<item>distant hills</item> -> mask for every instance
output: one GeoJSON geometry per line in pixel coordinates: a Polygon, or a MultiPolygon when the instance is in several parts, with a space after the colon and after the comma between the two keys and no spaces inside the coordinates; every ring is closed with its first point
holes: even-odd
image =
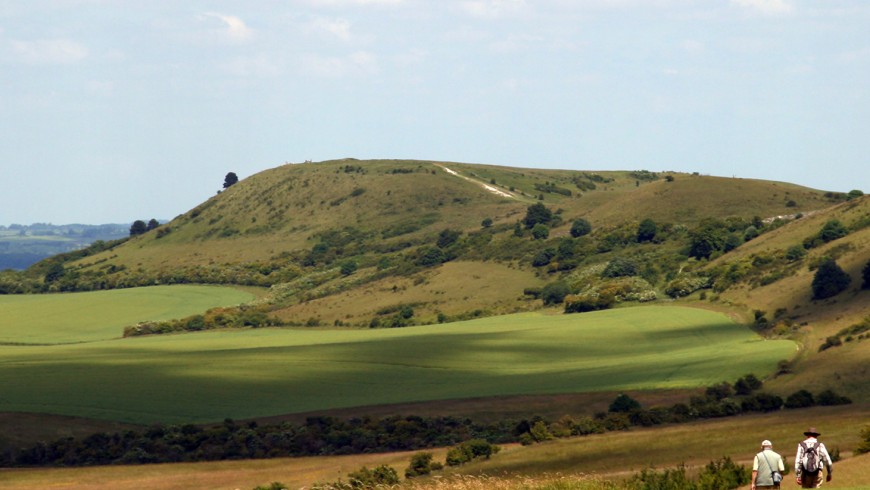
{"type": "Polygon", "coordinates": [[[99,240],[109,241],[121,238],[129,234],[129,224],[105,224],[97,225],[77,224],[57,225],[42,223],[37,223],[29,225],[13,224],[6,226],[0,225],[0,270],[9,269],[22,270],[39,261],[51,256],[84,248],[99,240]]]}

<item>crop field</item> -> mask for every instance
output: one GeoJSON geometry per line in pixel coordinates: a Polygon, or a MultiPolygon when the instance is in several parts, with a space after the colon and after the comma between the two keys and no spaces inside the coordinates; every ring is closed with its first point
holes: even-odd
{"type": "Polygon", "coordinates": [[[167,320],[181,318],[203,312],[211,307],[236,305],[253,300],[253,294],[235,288],[210,286],[177,285],[92,292],[43,295],[0,295],[0,344],[55,344],[84,342],[120,338],[124,327],[146,320],[167,320]]]}
{"type": "MultiPolygon", "coordinates": [[[[797,349],[793,341],[766,341],[719,313],[682,307],[644,306],[573,315],[526,313],[447,324],[391,329],[248,329],[96,341],[61,345],[0,345],[0,411],[50,413],[136,423],[208,422],[365,405],[517,394],[543,394],[704,386],[755,372],[760,378],[771,372],[779,360],[791,358],[797,349]]],[[[51,338],[50,327],[42,326],[38,337],[47,344],[51,338]]],[[[68,328],[58,329],[57,338],[77,338],[68,328]]],[[[94,314],[74,310],[70,316],[94,314]]]]}

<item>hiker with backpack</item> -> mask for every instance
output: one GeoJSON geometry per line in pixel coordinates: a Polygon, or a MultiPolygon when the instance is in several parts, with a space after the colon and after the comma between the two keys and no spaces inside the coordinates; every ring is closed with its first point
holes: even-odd
{"type": "Polygon", "coordinates": [[[824,445],[817,438],[821,435],[816,429],[811,427],[803,434],[808,437],[798,445],[797,452],[795,459],[796,471],[796,481],[803,488],[820,488],[823,482],[822,473],[825,473],[826,477],[824,481],[832,481],[832,473],[833,463],[829,454],[824,445]]]}
{"type": "Polygon", "coordinates": [[[768,440],[764,440],[761,445],[762,451],[755,456],[752,473],[751,486],[752,490],[767,489],[778,489],[782,480],[782,475],[785,469],[782,457],[777,453],[772,450],[772,443],[768,440]]]}

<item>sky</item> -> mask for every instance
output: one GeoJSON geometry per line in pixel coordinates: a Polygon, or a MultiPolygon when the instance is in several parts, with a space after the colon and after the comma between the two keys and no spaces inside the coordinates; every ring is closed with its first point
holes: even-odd
{"type": "Polygon", "coordinates": [[[241,178],[285,164],[347,157],[438,160],[550,169],[676,171],[790,182],[828,191],[870,190],[870,2],[863,0],[223,0],[210,1],[0,0],[0,224],[128,223],[138,219],[173,219],[217,193],[229,171],[241,178]]]}

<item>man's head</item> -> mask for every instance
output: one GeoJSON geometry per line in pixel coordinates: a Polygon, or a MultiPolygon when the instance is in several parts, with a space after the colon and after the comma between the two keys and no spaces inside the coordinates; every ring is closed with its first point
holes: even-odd
{"type": "Polygon", "coordinates": [[[807,431],[804,432],[804,435],[810,437],[816,437],[820,436],[820,433],[814,427],[810,427],[807,431]]]}
{"type": "Polygon", "coordinates": [[[762,449],[770,449],[772,448],[772,444],[771,441],[767,440],[763,440],[761,444],[762,449]]]}

